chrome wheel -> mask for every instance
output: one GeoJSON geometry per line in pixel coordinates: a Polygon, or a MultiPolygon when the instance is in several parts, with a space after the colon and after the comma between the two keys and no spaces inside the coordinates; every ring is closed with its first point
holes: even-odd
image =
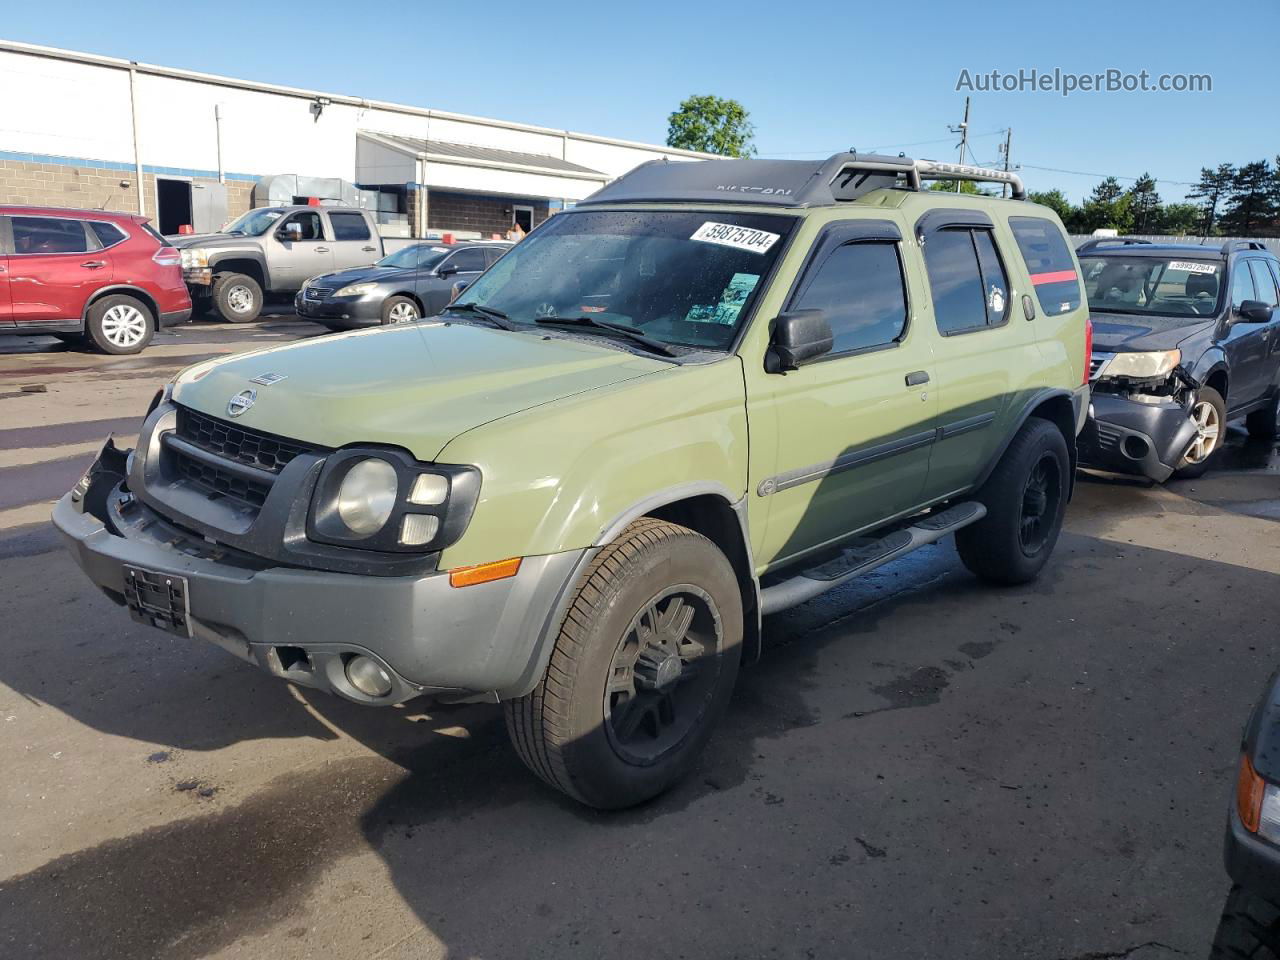
{"type": "Polygon", "coordinates": [[[226,291],[225,299],[229,308],[237,313],[246,313],[252,311],[254,304],[254,294],[249,288],[243,285],[237,284],[226,291]]]}
{"type": "Polygon", "coordinates": [[[103,315],[101,323],[102,336],[116,348],[128,349],[136,346],[144,340],[147,334],[148,319],[139,308],[127,304],[116,304],[108,309],[103,315]]]}
{"type": "Polygon", "coordinates": [[[1183,458],[1181,466],[1204,463],[1215,451],[1219,443],[1221,431],[1221,422],[1218,411],[1215,406],[1207,401],[1200,401],[1193,408],[1192,417],[1196,425],[1197,433],[1183,458]]]}
{"type": "Polygon", "coordinates": [[[716,687],[723,638],[719,613],[709,594],[688,584],[671,587],[651,599],[630,623],[612,660],[604,698],[605,726],[614,748],[627,761],[646,766],[677,746],[701,724],[716,687]]]}
{"type": "Polygon", "coordinates": [[[389,323],[399,323],[410,322],[419,319],[420,315],[416,307],[412,302],[406,301],[402,301],[392,306],[387,316],[389,323]]]}

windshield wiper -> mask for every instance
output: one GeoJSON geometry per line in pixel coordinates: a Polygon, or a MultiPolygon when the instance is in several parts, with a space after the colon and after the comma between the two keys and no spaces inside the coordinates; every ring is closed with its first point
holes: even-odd
{"type": "Polygon", "coordinates": [[[446,307],[446,313],[470,313],[492,322],[494,326],[504,330],[513,331],[518,329],[516,324],[511,321],[506,313],[498,309],[485,306],[472,302],[455,303],[446,307]]]}
{"type": "Polygon", "coordinates": [[[599,329],[621,335],[653,352],[669,357],[678,357],[679,354],[662,341],[652,338],[632,328],[622,325],[599,320],[588,315],[576,315],[563,317],[551,316],[535,318],[535,322],[542,325],[558,325],[572,327],[583,327],[599,329]]]}

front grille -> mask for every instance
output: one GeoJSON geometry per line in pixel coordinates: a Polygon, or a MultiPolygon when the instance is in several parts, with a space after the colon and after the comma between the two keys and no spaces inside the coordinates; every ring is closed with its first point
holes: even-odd
{"type": "Polygon", "coordinates": [[[270,490],[270,485],[245,479],[175,451],[174,464],[181,475],[189,481],[209,491],[211,496],[218,495],[225,496],[242,502],[256,508],[262,507],[270,490]]]}
{"type": "Polygon", "coordinates": [[[331,288],[315,287],[307,287],[305,291],[305,297],[308,299],[313,299],[317,300],[327,298],[332,292],[331,288]]]}
{"type": "Polygon", "coordinates": [[[314,447],[267,433],[237,426],[184,407],[178,407],[177,436],[207,451],[225,459],[277,473],[289,462],[300,454],[314,452],[314,447]]]}

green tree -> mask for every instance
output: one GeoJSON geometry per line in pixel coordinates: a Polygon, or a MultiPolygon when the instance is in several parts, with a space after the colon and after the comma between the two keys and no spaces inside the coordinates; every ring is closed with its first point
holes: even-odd
{"type": "Polygon", "coordinates": [[[1187,193],[1188,200],[1200,202],[1201,217],[1200,232],[1204,236],[1212,235],[1218,222],[1219,207],[1232,191],[1232,186],[1237,170],[1232,164],[1226,163],[1219,165],[1216,169],[1202,168],[1199,181],[1187,193]]]}
{"type": "Polygon", "coordinates": [[[1232,181],[1232,193],[1222,218],[1223,229],[1230,235],[1249,237],[1259,235],[1272,225],[1277,216],[1277,204],[1275,194],[1275,173],[1269,161],[1265,159],[1243,165],[1237,171],[1232,181]]]}
{"type": "Polygon", "coordinates": [[[974,181],[962,180],[960,181],[932,181],[928,189],[934,191],[954,193],[958,192],[967,195],[990,196],[999,194],[979,188],[974,181]],[[957,182],[960,190],[957,191],[957,182]]]}
{"type": "Polygon", "coordinates": [[[1087,233],[1104,228],[1117,230],[1121,234],[1132,233],[1134,224],[1131,195],[1125,192],[1114,177],[1108,177],[1098,184],[1082,206],[1077,217],[1073,218],[1072,228],[1074,232],[1087,233]]]}
{"type": "Polygon", "coordinates": [[[1203,223],[1203,211],[1201,207],[1192,203],[1171,203],[1163,206],[1160,213],[1160,223],[1158,232],[1174,235],[1183,236],[1194,234],[1199,231],[1203,223]]]}
{"type": "Polygon", "coordinates": [[[756,152],[752,141],[754,126],[750,121],[748,112],[737,100],[720,98],[712,95],[693,95],[682,101],[678,110],[670,115],[667,143],[671,147],[719,154],[730,157],[749,157],[756,152]]]}
{"type": "Polygon", "coordinates": [[[1070,221],[1074,212],[1074,208],[1061,191],[1055,189],[1050,191],[1030,192],[1028,196],[1029,201],[1043,205],[1054,210],[1065,224],[1070,221]]]}
{"type": "Polygon", "coordinates": [[[1161,200],[1156,188],[1156,182],[1148,173],[1144,173],[1127,192],[1133,219],[1133,231],[1140,234],[1154,233],[1160,225],[1161,200]]]}

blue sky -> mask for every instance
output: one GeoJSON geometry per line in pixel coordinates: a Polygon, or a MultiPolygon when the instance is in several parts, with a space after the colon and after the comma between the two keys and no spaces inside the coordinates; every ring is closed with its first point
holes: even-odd
{"type": "Polygon", "coordinates": [[[1039,168],[1134,177],[1149,170],[1166,200],[1179,198],[1202,166],[1275,157],[1280,151],[1272,53],[1280,28],[1280,2],[1270,0],[1238,7],[1229,28],[1204,0],[1163,0],[1159,5],[1092,0],[1047,4],[1036,0],[897,4],[654,1],[628,6],[567,0],[439,4],[422,2],[260,2],[83,4],[66,0],[54,5],[9,3],[0,30],[3,37],[197,70],[651,142],[665,140],[667,116],[688,93],[712,93],[740,100],[752,113],[760,155],[815,157],[851,147],[951,160],[958,155],[946,126],[959,122],[965,95],[955,89],[962,68],[973,74],[1034,68],[1085,73],[1108,70],[1211,74],[1212,93],[972,93],[971,142],[976,162],[995,163],[1002,129],[1013,128],[1013,155],[1031,189],[1059,188],[1077,202],[1099,178],[1039,168]]]}

